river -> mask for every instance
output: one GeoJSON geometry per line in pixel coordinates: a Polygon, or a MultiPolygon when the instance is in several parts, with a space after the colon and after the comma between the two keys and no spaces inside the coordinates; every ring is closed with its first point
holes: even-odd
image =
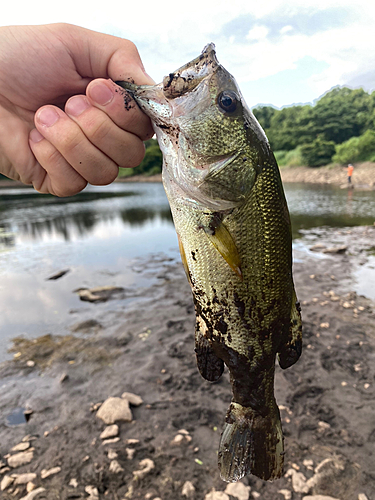
{"type": "MultiPolygon", "coordinates": [[[[11,357],[7,352],[11,338],[18,336],[34,337],[48,333],[66,334],[66,316],[87,305],[82,303],[73,291],[78,288],[105,285],[116,285],[126,287],[147,286],[147,274],[140,272],[150,255],[164,255],[171,259],[178,259],[178,247],[167,200],[162,185],[157,183],[116,183],[103,187],[89,187],[75,197],[62,199],[38,194],[30,188],[0,189],[0,361],[11,357]],[[47,280],[52,274],[65,269],[69,271],[64,277],[56,281],[47,280]]],[[[374,224],[375,218],[375,193],[343,190],[327,186],[289,184],[284,187],[291,215],[295,245],[299,245],[300,230],[323,226],[342,227],[374,224]]],[[[110,302],[103,306],[103,312],[114,307],[110,302]]]]}

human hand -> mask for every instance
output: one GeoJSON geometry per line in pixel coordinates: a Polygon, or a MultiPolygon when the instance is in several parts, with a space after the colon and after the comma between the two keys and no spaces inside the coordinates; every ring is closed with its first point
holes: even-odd
{"type": "Polygon", "coordinates": [[[127,93],[121,89],[110,80],[129,80],[139,84],[153,84],[152,79],[145,73],[136,47],[130,41],[67,24],[53,25],[0,27],[0,173],[26,184],[32,184],[37,191],[62,196],[72,195],[82,190],[87,184],[104,185],[113,181],[118,173],[118,167],[134,167],[140,163],[144,155],[143,141],[153,136],[152,124],[127,93]]]}

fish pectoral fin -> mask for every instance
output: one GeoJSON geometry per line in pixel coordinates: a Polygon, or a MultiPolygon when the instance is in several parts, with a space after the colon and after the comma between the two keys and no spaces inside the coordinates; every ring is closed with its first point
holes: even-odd
{"type": "Polygon", "coordinates": [[[285,369],[293,365],[300,357],[302,350],[302,323],[299,303],[297,299],[295,291],[293,290],[292,306],[290,320],[290,326],[288,339],[286,343],[282,344],[278,352],[279,363],[282,369],[285,369]]]}
{"type": "Polygon", "coordinates": [[[181,257],[181,259],[187,278],[190,284],[191,285],[192,285],[191,278],[191,276],[187,261],[186,254],[180,237],[177,233],[179,249],[181,257]]]}
{"type": "Polygon", "coordinates": [[[195,349],[197,364],[199,371],[203,378],[209,381],[213,382],[218,380],[221,376],[223,372],[224,368],[224,362],[219,358],[215,355],[209,342],[203,335],[200,330],[199,318],[197,321],[195,337],[195,349]]]}
{"type": "Polygon", "coordinates": [[[211,225],[203,228],[208,238],[224,259],[235,273],[242,279],[241,262],[240,256],[238,250],[234,241],[231,235],[228,230],[225,226],[221,221],[217,221],[215,225],[211,225]]]}

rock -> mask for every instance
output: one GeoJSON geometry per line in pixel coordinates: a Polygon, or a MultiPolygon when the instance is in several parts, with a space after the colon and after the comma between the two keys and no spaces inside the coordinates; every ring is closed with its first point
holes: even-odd
{"type": "Polygon", "coordinates": [[[95,319],[92,319],[77,323],[70,327],[71,332],[91,333],[95,333],[102,329],[102,325],[96,320],[95,319]]]}
{"type": "Polygon", "coordinates": [[[26,491],[29,493],[35,489],[36,487],[36,485],[32,482],[28,482],[26,486],[26,491]]]}
{"type": "Polygon", "coordinates": [[[303,462],[303,464],[307,469],[312,470],[313,470],[313,467],[314,463],[312,459],[304,459],[303,462]]]}
{"type": "Polygon", "coordinates": [[[40,487],[36,489],[35,489],[30,492],[25,496],[20,499],[21,500],[32,500],[36,498],[37,496],[47,490],[44,489],[46,488],[40,487]]]}
{"type": "Polygon", "coordinates": [[[11,451],[24,451],[30,448],[30,442],[25,441],[27,442],[22,442],[18,444],[11,449],[11,451]]]}
{"type": "Polygon", "coordinates": [[[332,247],[321,250],[323,251],[321,252],[325,253],[342,254],[346,252],[347,248],[347,246],[339,246],[337,247],[332,247]]]}
{"type": "Polygon", "coordinates": [[[16,468],[29,463],[33,460],[33,449],[30,449],[30,450],[18,453],[9,457],[8,460],[8,465],[13,468],[16,468]]]}
{"type": "Polygon", "coordinates": [[[69,486],[73,486],[71,487],[76,488],[78,487],[78,482],[76,478],[72,478],[69,483],[69,486]]]}
{"type": "Polygon", "coordinates": [[[284,496],[285,500],[291,500],[292,498],[292,492],[290,490],[284,489],[282,489],[277,492],[281,494],[284,496]]]}
{"type": "Polygon", "coordinates": [[[232,483],[228,484],[224,492],[225,493],[234,497],[238,499],[239,500],[248,500],[249,498],[251,488],[249,486],[245,486],[243,483],[239,482],[235,483],[232,483]]]}
{"type": "Polygon", "coordinates": [[[91,289],[83,288],[73,291],[78,294],[80,299],[83,301],[95,302],[106,301],[115,295],[124,291],[124,288],[120,287],[112,286],[104,286],[100,287],[96,287],[91,289]]]}
{"type": "Polygon", "coordinates": [[[140,461],[139,465],[141,468],[140,470],[134,471],[133,472],[134,479],[142,480],[155,466],[154,462],[150,459],[147,459],[147,458],[140,461]]]}
{"type": "Polygon", "coordinates": [[[125,450],[127,455],[127,459],[132,460],[134,457],[136,450],[133,448],[126,448],[125,450]]]}
{"type": "Polygon", "coordinates": [[[0,490],[3,491],[9,487],[14,481],[14,478],[10,477],[12,476],[5,475],[2,480],[0,484],[0,490]]]}
{"type": "Polygon", "coordinates": [[[12,476],[15,480],[15,485],[22,484],[26,484],[33,481],[37,476],[37,474],[33,473],[25,473],[23,474],[12,474],[12,476]]]}
{"type": "Polygon", "coordinates": [[[111,449],[109,449],[107,453],[107,455],[109,459],[109,460],[113,460],[117,458],[118,456],[117,452],[115,450],[111,449]]]}
{"type": "Polygon", "coordinates": [[[61,471],[61,467],[57,467],[59,466],[52,468],[48,470],[44,469],[41,472],[41,478],[44,479],[51,476],[52,475],[54,475],[60,472],[61,471]]]}
{"type": "Polygon", "coordinates": [[[255,491],[251,492],[251,494],[255,500],[256,499],[257,499],[262,495],[258,492],[255,491]]]}
{"type": "Polygon", "coordinates": [[[229,496],[225,493],[221,491],[217,491],[213,489],[212,490],[212,491],[205,496],[204,500],[230,500],[229,496]]]}
{"type": "Polygon", "coordinates": [[[143,402],[142,398],[139,396],[132,393],[126,392],[124,392],[121,396],[121,398],[125,399],[133,406],[140,406],[143,402]]]}
{"type": "Polygon", "coordinates": [[[119,432],[119,428],[118,425],[114,424],[113,425],[107,426],[100,435],[101,440],[102,439],[106,439],[110,438],[115,437],[117,436],[119,432]]]}
{"type": "Polygon", "coordinates": [[[190,481],[186,481],[183,486],[182,491],[182,496],[184,496],[191,500],[195,498],[195,491],[196,491],[194,486],[190,481]]]}
{"type": "Polygon", "coordinates": [[[121,466],[117,460],[113,460],[110,462],[109,471],[116,474],[123,472],[124,469],[121,466]]]}
{"type": "Polygon", "coordinates": [[[137,439],[128,438],[125,442],[126,445],[135,445],[139,444],[140,441],[137,439]]]}
{"type": "Polygon", "coordinates": [[[35,361],[31,360],[28,360],[26,363],[27,366],[30,367],[34,367],[35,365],[35,361]]]}
{"type": "Polygon", "coordinates": [[[130,409],[128,400],[126,399],[115,397],[110,397],[102,404],[97,412],[96,416],[101,419],[107,424],[113,424],[117,421],[121,421],[132,422],[132,414],[130,409]]]}
{"type": "Polygon", "coordinates": [[[99,492],[97,488],[91,485],[89,485],[85,487],[85,491],[89,494],[89,497],[85,500],[99,500],[99,492]]]}
{"type": "Polygon", "coordinates": [[[56,280],[62,277],[67,274],[70,270],[71,269],[66,269],[58,272],[47,278],[47,280],[56,280]]]}
{"type": "Polygon", "coordinates": [[[302,500],[339,500],[337,499],[329,496],[321,495],[314,495],[312,496],[304,496],[302,500]]]}
{"type": "Polygon", "coordinates": [[[306,478],[303,473],[299,472],[298,472],[294,469],[289,469],[285,475],[285,477],[291,477],[292,479],[292,486],[294,491],[298,493],[308,493],[311,489],[311,487],[307,482],[306,478]]]}
{"type": "Polygon", "coordinates": [[[116,438],[113,438],[105,440],[102,441],[102,445],[104,445],[116,443],[120,441],[120,438],[118,437],[114,437],[116,438]]]}
{"type": "Polygon", "coordinates": [[[358,495],[358,500],[368,500],[368,498],[365,494],[361,493],[358,495]]]}

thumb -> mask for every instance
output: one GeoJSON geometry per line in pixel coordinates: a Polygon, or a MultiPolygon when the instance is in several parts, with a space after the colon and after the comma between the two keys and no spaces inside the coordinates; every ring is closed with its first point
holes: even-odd
{"type": "Polygon", "coordinates": [[[93,31],[73,25],[65,24],[60,26],[63,33],[65,43],[69,45],[70,54],[74,61],[77,71],[82,77],[97,78],[109,78],[114,81],[119,80],[130,80],[139,85],[151,85],[155,83],[145,70],[139,54],[137,48],[134,43],[126,39],[93,31]]]}

